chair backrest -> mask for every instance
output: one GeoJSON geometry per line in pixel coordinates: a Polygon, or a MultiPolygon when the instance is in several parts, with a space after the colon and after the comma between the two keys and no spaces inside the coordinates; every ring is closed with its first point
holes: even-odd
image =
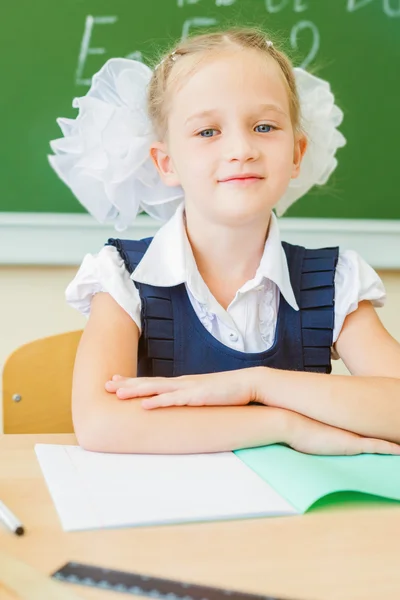
{"type": "Polygon", "coordinates": [[[12,353],[8,358],[3,368],[3,427],[4,433],[68,433],[73,432],[71,405],[72,376],[75,357],[82,330],[78,330],[48,337],[25,344],[12,353]]]}

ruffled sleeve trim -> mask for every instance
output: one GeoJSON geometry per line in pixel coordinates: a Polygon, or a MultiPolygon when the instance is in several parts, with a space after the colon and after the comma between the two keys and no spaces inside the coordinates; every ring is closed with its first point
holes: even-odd
{"type": "Polygon", "coordinates": [[[114,299],[131,317],[141,332],[141,299],[136,287],[125,267],[124,263],[117,250],[111,246],[106,246],[96,254],[86,254],[76,275],[66,288],[65,295],[68,304],[86,316],[90,316],[91,301],[94,294],[101,292],[108,292],[114,299]]]}
{"type": "MultiPolygon", "coordinates": [[[[339,257],[335,277],[335,321],[333,335],[333,344],[337,341],[343,326],[346,317],[357,309],[359,303],[365,300],[370,300],[374,307],[381,307],[385,304],[386,298],[386,292],[382,281],[376,272],[357,252],[350,250],[339,252],[339,257]]],[[[333,358],[338,358],[337,354],[333,350],[333,358]]]]}

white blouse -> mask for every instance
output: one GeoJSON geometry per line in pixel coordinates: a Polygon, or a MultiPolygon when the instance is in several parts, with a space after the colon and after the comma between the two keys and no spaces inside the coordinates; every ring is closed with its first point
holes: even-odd
{"type": "MultiPolygon", "coordinates": [[[[214,298],[199,273],[186,233],[183,217],[184,208],[182,204],[171,219],[159,229],[139,265],[130,276],[115,246],[105,246],[96,254],[86,254],[77,274],[65,291],[67,303],[89,317],[92,296],[99,292],[108,292],[131,317],[141,331],[141,300],[134,281],[162,287],[184,283],[193,308],[204,327],[216,338],[225,345],[242,352],[260,352],[271,347],[274,341],[280,292],[295,310],[299,310],[291,285],[286,257],[281,243],[277,219],[273,213],[268,236],[259,266],[253,279],[246,282],[238,291],[226,311],[214,298]]],[[[333,336],[333,344],[337,340],[347,315],[354,311],[362,300],[370,300],[375,307],[383,306],[386,296],[383,284],[376,272],[353,250],[340,251],[335,277],[335,322],[333,336]]],[[[333,351],[333,359],[338,356],[333,351]]]]}

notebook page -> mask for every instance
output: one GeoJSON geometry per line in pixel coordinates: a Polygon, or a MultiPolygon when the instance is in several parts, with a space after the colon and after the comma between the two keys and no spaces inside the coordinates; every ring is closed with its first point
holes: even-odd
{"type": "Polygon", "coordinates": [[[231,452],[183,455],[112,454],[88,452],[77,446],[37,444],[35,450],[37,457],[62,525],[65,531],[214,520],[263,516],[292,515],[298,513],[293,507],[231,452]]]}
{"type": "MultiPolygon", "coordinates": [[[[234,451],[236,455],[251,469],[267,482],[302,513],[309,509],[317,500],[330,494],[349,491],[373,495],[400,501],[400,456],[394,455],[380,455],[366,454],[351,456],[329,456],[309,455],[298,452],[290,448],[278,444],[269,446],[234,451]]],[[[336,500],[340,502],[339,495],[336,500]]]]}

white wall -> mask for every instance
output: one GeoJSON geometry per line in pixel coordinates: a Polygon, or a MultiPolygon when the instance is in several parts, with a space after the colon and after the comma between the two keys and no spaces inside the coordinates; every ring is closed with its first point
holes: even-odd
{"type": "MultiPolygon", "coordinates": [[[[67,305],[64,298],[64,289],[77,272],[77,267],[44,267],[2,266],[0,270],[0,368],[2,368],[7,357],[13,350],[25,343],[40,337],[77,329],[84,327],[86,319],[76,311],[67,305]]],[[[378,311],[385,326],[396,339],[400,340],[400,271],[381,271],[380,274],[386,287],[388,295],[387,305],[378,311]]],[[[335,361],[334,372],[338,373],[345,372],[344,366],[339,361],[335,361]]],[[[0,413],[0,432],[2,427],[0,413]]]]}

